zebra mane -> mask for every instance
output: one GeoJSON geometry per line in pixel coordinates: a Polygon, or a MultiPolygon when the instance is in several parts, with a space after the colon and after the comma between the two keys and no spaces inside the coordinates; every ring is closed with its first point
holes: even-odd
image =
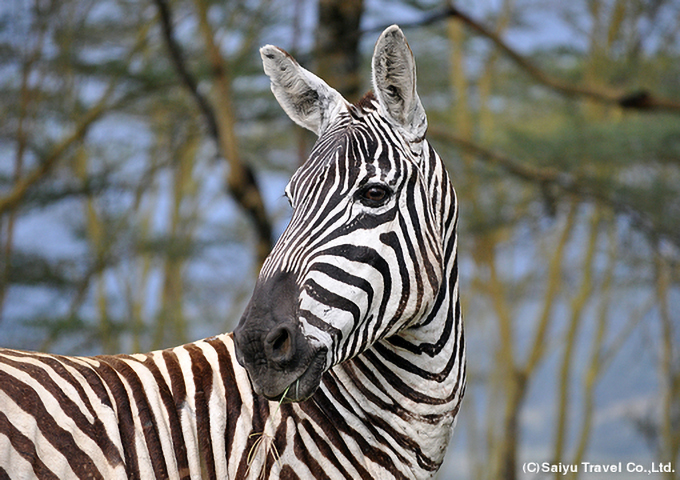
{"type": "Polygon", "coordinates": [[[377,107],[376,104],[377,98],[372,90],[368,90],[362,98],[355,102],[353,106],[361,112],[375,111],[377,107]]]}

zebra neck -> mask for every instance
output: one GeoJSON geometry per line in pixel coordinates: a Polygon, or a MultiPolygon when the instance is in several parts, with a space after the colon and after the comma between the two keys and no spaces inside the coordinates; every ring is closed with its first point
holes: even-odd
{"type": "Polygon", "coordinates": [[[447,297],[429,323],[410,328],[379,342],[361,354],[332,368],[324,378],[322,395],[328,395],[344,406],[343,415],[355,418],[366,438],[377,438],[376,443],[390,446],[405,462],[418,478],[430,476],[441,464],[463,393],[465,371],[463,334],[456,290],[455,294],[447,297]]]}
{"type": "Polygon", "coordinates": [[[465,363],[463,330],[460,314],[460,306],[457,291],[448,293],[445,300],[436,311],[429,316],[426,322],[415,325],[375,344],[365,355],[374,365],[381,365],[385,372],[389,372],[395,384],[403,383],[402,391],[404,396],[414,401],[422,400],[423,405],[452,402],[451,408],[456,410],[463,382],[465,363]]]}
{"type": "Polygon", "coordinates": [[[359,355],[331,369],[324,377],[322,389],[312,399],[327,417],[342,425],[352,425],[353,436],[365,438],[368,443],[375,446],[375,452],[363,451],[367,458],[378,457],[384,451],[390,458],[399,459],[399,470],[412,472],[406,476],[416,478],[428,478],[436,472],[443,461],[462,396],[461,384],[455,379],[459,376],[461,367],[452,341],[446,343],[438,354],[431,355],[424,352],[417,354],[395,346],[390,339],[381,342],[359,355]],[[336,407],[325,407],[333,402],[336,407]],[[332,402],[323,402],[326,397],[332,402]]]}

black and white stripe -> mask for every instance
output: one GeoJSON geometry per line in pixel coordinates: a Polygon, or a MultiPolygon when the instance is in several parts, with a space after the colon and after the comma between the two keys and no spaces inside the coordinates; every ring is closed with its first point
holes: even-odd
{"type": "Polygon", "coordinates": [[[226,334],[171,349],[144,354],[81,358],[0,349],[0,478],[100,478],[243,479],[248,478],[429,479],[440,467],[465,388],[465,350],[459,298],[457,251],[457,200],[442,161],[424,138],[426,120],[415,90],[415,65],[402,32],[393,26],[380,35],[373,58],[375,92],[353,106],[277,47],[262,47],[263,61],[277,99],[292,119],[320,135],[308,161],[295,173],[286,191],[294,210],[292,220],[262,268],[253,297],[235,334],[226,334]]]}

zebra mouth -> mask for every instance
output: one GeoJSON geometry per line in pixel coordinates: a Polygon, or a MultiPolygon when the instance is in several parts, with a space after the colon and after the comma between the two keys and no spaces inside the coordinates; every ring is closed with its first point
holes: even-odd
{"type": "MultiPolygon", "coordinates": [[[[285,388],[277,394],[272,395],[272,388],[258,388],[258,383],[251,377],[251,381],[256,392],[259,393],[269,400],[276,401],[284,403],[305,401],[311,397],[316,391],[320,384],[321,379],[325,370],[327,348],[320,348],[314,354],[306,368],[295,378],[296,373],[286,375],[279,372],[266,372],[269,374],[273,373],[280,377],[287,378],[294,377],[294,380],[284,384],[285,388]]],[[[274,382],[280,385],[282,382],[274,382]]],[[[263,375],[265,377],[270,375],[263,375]]]]}

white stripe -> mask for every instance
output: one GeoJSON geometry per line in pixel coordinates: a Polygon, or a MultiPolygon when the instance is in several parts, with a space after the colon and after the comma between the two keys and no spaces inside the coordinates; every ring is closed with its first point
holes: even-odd
{"type": "MultiPolygon", "coordinates": [[[[7,395],[4,391],[0,391],[0,405],[3,405],[3,412],[16,428],[33,441],[38,456],[58,478],[75,478],[75,473],[71,468],[63,454],[53,447],[43,436],[34,417],[28,414],[7,395]]],[[[9,460],[1,465],[16,478],[30,478],[34,476],[32,467],[26,462],[22,461],[18,453],[11,446],[8,450],[9,460]]]]}
{"type": "Polygon", "coordinates": [[[201,341],[196,344],[203,352],[206,359],[211,365],[213,374],[211,395],[208,400],[209,404],[210,420],[210,430],[211,440],[213,448],[216,478],[227,478],[226,452],[225,438],[226,424],[226,397],[225,386],[222,381],[218,356],[214,348],[206,342],[201,341]]]}
{"type": "MultiPolygon", "coordinates": [[[[161,398],[158,384],[149,369],[137,361],[132,359],[124,358],[123,362],[130,366],[137,375],[144,388],[147,400],[155,420],[159,439],[168,473],[170,479],[179,479],[178,467],[173,447],[170,422],[161,398]]],[[[138,409],[136,403],[130,394],[131,403],[135,403],[134,409],[138,409]]],[[[146,359],[146,356],[141,356],[142,359],[146,359]]]]}
{"type": "Polygon", "coordinates": [[[176,355],[181,369],[186,390],[186,396],[185,401],[179,412],[186,447],[188,462],[191,474],[191,479],[196,480],[201,480],[201,462],[197,431],[195,407],[195,386],[194,384],[189,353],[184,347],[177,347],[172,350],[176,355]]]}

